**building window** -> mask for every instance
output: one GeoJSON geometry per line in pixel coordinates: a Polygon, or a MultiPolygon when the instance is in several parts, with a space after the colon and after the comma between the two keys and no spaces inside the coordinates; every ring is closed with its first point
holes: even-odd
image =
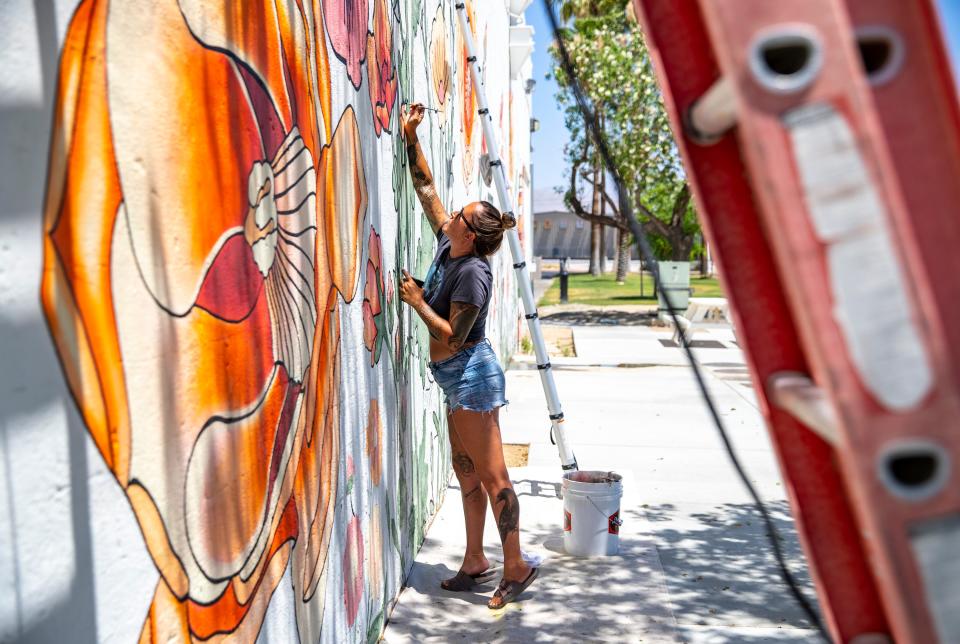
{"type": "Polygon", "coordinates": [[[584,227],[584,220],[578,218],[576,221],[575,225],[576,229],[583,229],[584,227]]]}
{"type": "Polygon", "coordinates": [[[563,230],[567,229],[569,223],[565,220],[561,220],[560,222],[559,220],[559,227],[562,231],[563,230]]]}
{"type": "Polygon", "coordinates": [[[545,219],[543,223],[544,223],[544,230],[548,230],[552,228],[552,223],[550,219],[545,219]]]}

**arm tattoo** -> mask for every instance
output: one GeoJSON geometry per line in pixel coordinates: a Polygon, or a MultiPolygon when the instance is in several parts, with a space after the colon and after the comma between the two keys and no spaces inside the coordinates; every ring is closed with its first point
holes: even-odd
{"type": "Polygon", "coordinates": [[[445,336],[449,336],[451,332],[450,324],[438,314],[425,302],[421,302],[415,309],[418,314],[427,326],[428,331],[433,339],[442,340],[445,336]]]}
{"type": "Polygon", "coordinates": [[[479,314],[479,307],[461,302],[451,302],[450,319],[451,334],[448,340],[447,344],[450,349],[455,352],[465,343],[466,339],[473,327],[479,314]]]}
{"type": "Polygon", "coordinates": [[[420,147],[418,139],[415,138],[408,142],[406,149],[412,181],[419,200],[435,233],[447,219],[447,215],[435,190],[431,171],[420,147]]]}
{"type": "Polygon", "coordinates": [[[451,317],[450,321],[445,320],[438,314],[425,302],[421,302],[415,309],[426,325],[431,337],[440,341],[444,341],[448,348],[455,352],[459,350],[473,326],[479,313],[479,308],[472,305],[456,302],[451,304],[451,317]]]}
{"type": "Polygon", "coordinates": [[[503,488],[498,493],[496,497],[496,503],[500,508],[500,513],[497,521],[498,529],[501,539],[501,543],[505,542],[510,533],[519,530],[519,501],[514,491],[510,488],[503,488]]]}
{"type": "Polygon", "coordinates": [[[411,176],[414,184],[417,189],[432,183],[432,179],[429,175],[429,168],[427,167],[418,143],[411,143],[406,147],[410,168],[411,176]]]}

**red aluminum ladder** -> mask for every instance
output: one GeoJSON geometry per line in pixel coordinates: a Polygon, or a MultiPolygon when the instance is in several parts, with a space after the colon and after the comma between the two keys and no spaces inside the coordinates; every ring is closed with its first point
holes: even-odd
{"type": "Polygon", "coordinates": [[[806,0],[802,2],[675,0],[634,0],[708,240],[714,252],[777,455],[828,628],[836,642],[895,641],[905,643],[960,643],[960,288],[960,110],[933,0],[806,0]]]}

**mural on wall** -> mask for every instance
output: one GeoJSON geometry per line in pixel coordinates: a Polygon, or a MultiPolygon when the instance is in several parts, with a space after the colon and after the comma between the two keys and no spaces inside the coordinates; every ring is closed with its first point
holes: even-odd
{"type": "MultiPolygon", "coordinates": [[[[364,0],[310,2],[81,0],[72,18],[62,51],[45,211],[43,305],[67,383],[93,442],[126,495],[159,578],[151,605],[144,607],[141,641],[256,640],[275,592],[292,594],[298,639],[375,639],[447,484],[449,450],[440,397],[425,366],[429,343],[425,329],[394,296],[401,267],[424,273],[436,241],[415,202],[398,121],[399,104],[419,100],[440,108],[424,135],[443,203],[478,198],[469,191],[477,164],[475,103],[452,1],[364,0]]],[[[497,300],[488,325],[504,358],[516,343],[517,302],[497,300]]],[[[512,293],[513,276],[498,259],[498,292],[512,293]]]]}
{"type": "MultiPolygon", "coordinates": [[[[475,169],[477,165],[477,140],[483,137],[479,134],[479,124],[477,120],[477,100],[465,40],[460,37],[457,49],[457,64],[460,74],[459,106],[462,116],[461,130],[462,138],[462,165],[464,180],[468,187],[472,185],[475,169]]],[[[482,46],[477,37],[476,18],[471,6],[469,4],[467,12],[473,33],[472,35],[475,46],[482,46]]],[[[485,38],[482,45],[485,51],[485,38]]]]}

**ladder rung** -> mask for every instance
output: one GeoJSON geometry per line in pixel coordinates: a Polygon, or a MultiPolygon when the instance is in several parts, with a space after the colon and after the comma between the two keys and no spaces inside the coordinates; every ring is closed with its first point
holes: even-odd
{"type": "Polygon", "coordinates": [[[805,374],[794,372],[779,372],[769,376],[767,389],[771,402],[777,407],[787,412],[830,444],[835,446],[838,441],[837,417],[835,411],[823,391],[805,374]]]}
{"type": "Polygon", "coordinates": [[[697,143],[705,145],[715,142],[736,124],[737,118],[733,86],[726,78],[720,78],[705,93],[692,104],[686,114],[685,130],[689,137],[697,143]]]}

